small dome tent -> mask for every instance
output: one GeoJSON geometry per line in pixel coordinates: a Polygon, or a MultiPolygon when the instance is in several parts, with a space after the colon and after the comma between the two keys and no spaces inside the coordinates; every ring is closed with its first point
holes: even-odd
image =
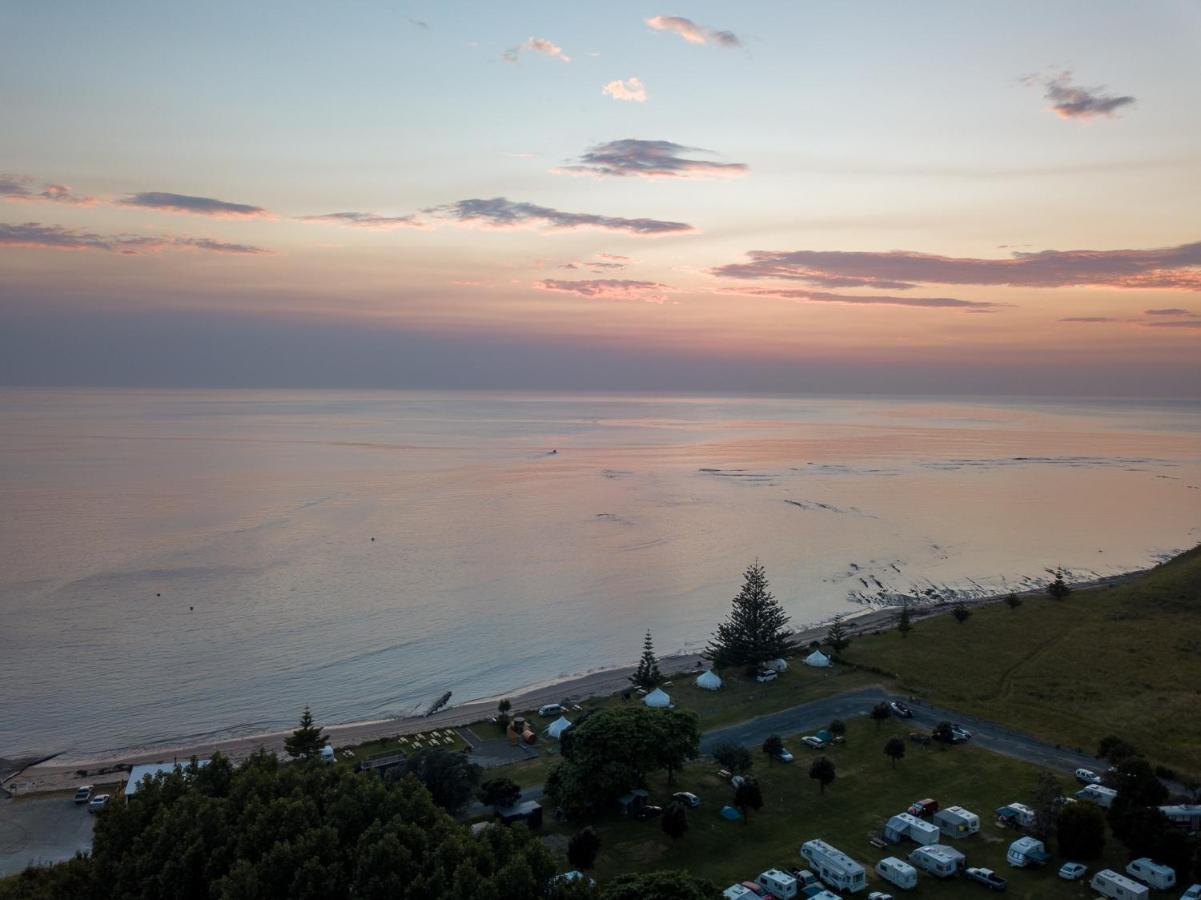
{"type": "Polygon", "coordinates": [[[769,661],[765,664],[765,668],[769,669],[778,673],[782,673],[788,670],[788,664],[786,660],[781,658],[769,661]]]}
{"type": "Polygon", "coordinates": [[[815,667],[829,667],[831,663],[829,657],[824,654],[819,650],[815,650],[808,656],[804,658],[804,664],[815,667]]]}
{"type": "Polygon", "coordinates": [[[571,727],[573,723],[562,715],[549,725],[545,730],[545,734],[552,739],[558,740],[567,729],[571,727]]]}
{"type": "Polygon", "coordinates": [[[669,695],[660,688],[655,688],[642,699],[646,706],[656,708],[667,708],[671,706],[671,700],[669,695]]]}
{"type": "Polygon", "coordinates": [[[703,689],[713,691],[719,690],[722,686],[722,679],[712,670],[707,670],[696,678],[696,685],[703,689]]]}

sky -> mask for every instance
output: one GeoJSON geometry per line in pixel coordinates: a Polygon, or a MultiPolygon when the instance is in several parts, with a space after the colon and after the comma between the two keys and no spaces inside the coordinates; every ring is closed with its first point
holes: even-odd
{"type": "Polygon", "coordinates": [[[1201,3],[1088,1],[1047,3],[583,2],[110,3],[10,0],[0,11],[0,385],[450,388],[1016,394],[1201,397],[1201,3]]]}

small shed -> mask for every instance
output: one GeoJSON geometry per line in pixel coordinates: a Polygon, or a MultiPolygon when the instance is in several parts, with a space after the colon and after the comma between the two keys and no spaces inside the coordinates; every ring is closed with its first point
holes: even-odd
{"type": "Polygon", "coordinates": [[[960,806],[951,806],[936,812],[933,816],[933,822],[938,827],[942,834],[952,838],[965,837],[978,832],[980,827],[979,816],[960,806]]]}
{"type": "Polygon", "coordinates": [[[803,661],[806,665],[816,667],[829,667],[831,664],[830,658],[819,650],[814,650],[812,653],[805,657],[803,661]]]}
{"type": "Polygon", "coordinates": [[[562,715],[545,729],[545,733],[550,739],[559,740],[564,732],[570,728],[573,723],[562,715]]]}
{"type": "Polygon", "coordinates": [[[886,824],[883,831],[884,839],[892,843],[897,843],[906,838],[911,839],[921,845],[938,844],[940,836],[940,830],[936,825],[905,812],[891,817],[886,824]]]}
{"type": "Polygon", "coordinates": [[[707,670],[696,678],[696,685],[703,689],[713,691],[719,690],[722,686],[722,679],[712,670],[707,670]]]}
{"type": "Polygon", "coordinates": [[[655,688],[644,697],[643,701],[646,706],[654,708],[668,708],[672,706],[670,696],[660,688],[655,688]]]}
{"type": "Polygon", "coordinates": [[[522,822],[531,829],[541,828],[543,815],[541,804],[531,800],[517,803],[512,806],[496,810],[497,818],[506,825],[522,822]]]}

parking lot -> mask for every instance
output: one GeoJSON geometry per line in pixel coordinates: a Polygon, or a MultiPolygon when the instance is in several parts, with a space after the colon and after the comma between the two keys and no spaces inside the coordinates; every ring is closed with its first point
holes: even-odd
{"type": "Polygon", "coordinates": [[[87,812],[86,805],[75,805],[69,796],[59,794],[46,797],[34,797],[18,799],[0,798],[0,876],[11,874],[21,870],[30,864],[62,861],[70,858],[78,851],[91,849],[94,817],[87,812]]]}

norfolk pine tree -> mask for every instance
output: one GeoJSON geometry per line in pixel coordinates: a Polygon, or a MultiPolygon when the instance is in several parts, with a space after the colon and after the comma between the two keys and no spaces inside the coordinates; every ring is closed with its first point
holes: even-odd
{"type": "Polygon", "coordinates": [[[659,668],[658,661],[654,651],[651,631],[647,630],[645,638],[643,652],[635,673],[630,677],[630,681],[638,687],[650,691],[662,684],[664,680],[659,668]]]}
{"type": "Polygon", "coordinates": [[[787,627],[789,618],[769,590],[764,567],[757,560],[746,569],[744,585],[732,602],[732,608],[726,621],[719,626],[704,654],[716,667],[731,666],[759,667],[768,661],[785,656],[791,648],[787,627]]]}

